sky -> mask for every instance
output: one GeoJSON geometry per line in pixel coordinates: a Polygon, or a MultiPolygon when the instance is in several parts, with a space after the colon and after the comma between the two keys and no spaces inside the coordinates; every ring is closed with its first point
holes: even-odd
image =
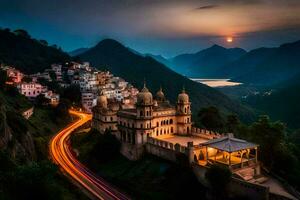
{"type": "Polygon", "coordinates": [[[82,47],[91,47],[104,38],[110,38],[118,40],[127,46],[143,53],[149,53],[171,57],[181,53],[189,53],[198,51],[214,44],[218,44],[227,47],[239,47],[249,50],[264,46],[268,47],[277,46],[283,43],[300,40],[300,0],[0,0],[0,27],[13,29],[21,28],[26,30],[36,39],[45,39],[51,44],[56,44],[66,51],[70,51],[82,47]],[[232,42],[226,42],[228,37],[232,37],[232,42]]]}

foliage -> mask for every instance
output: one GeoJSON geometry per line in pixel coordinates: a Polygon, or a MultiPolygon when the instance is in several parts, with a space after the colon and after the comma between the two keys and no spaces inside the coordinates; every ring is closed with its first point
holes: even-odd
{"type": "Polygon", "coordinates": [[[50,67],[51,64],[56,63],[63,63],[70,60],[70,57],[65,53],[57,49],[43,44],[37,40],[31,39],[28,33],[24,30],[16,30],[15,32],[11,32],[7,30],[0,30],[0,63],[4,63],[8,65],[12,65],[23,72],[29,74],[40,72],[50,67]]]}
{"type": "Polygon", "coordinates": [[[50,102],[51,101],[42,94],[40,94],[35,98],[35,102],[36,106],[44,106],[49,104],[50,102]]]}
{"type": "Polygon", "coordinates": [[[65,120],[69,120],[70,118],[69,110],[71,106],[71,104],[69,100],[67,99],[61,98],[59,104],[56,106],[54,111],[55,117],[57,120],[61,119],[65,120]],[[59,118],[56,118],[57,117],[59,118]]]}
{"type": "Polygon", "coordinates": [[[0,86],[1,88],[4,87],[5,83],[7,80],[8,79],[6,71],[2,70],[0,70],[0,86]]]}
{"type": "Polygon", "coordinates": [[[70,85],[70,86],[66,88],[62,91],[61,98],[67,99],[73,104],[71,105],[81,106],[81,94],[79,85],[70,85]]]}
{"type": "Polygon", "coordinates": [[[223,131],[225,126],[224,121],[219,111],[216,107],[212,106],[208,107],[206,107],[201,109],[198,114],[198,119],[200,123],[200,126],[209,130],[212,130],[221,132],[223,131]]]}

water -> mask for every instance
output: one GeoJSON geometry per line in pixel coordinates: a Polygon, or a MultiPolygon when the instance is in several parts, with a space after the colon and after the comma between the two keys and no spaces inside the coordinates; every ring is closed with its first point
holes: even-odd
{"type": "Polygon", "coordinates": [[[230,81],[230,79],[205,79],[195,78],[191,78],[191,80],[202,83],[211,87],[225,87],[241,85],[242,83],[230,81]]]}

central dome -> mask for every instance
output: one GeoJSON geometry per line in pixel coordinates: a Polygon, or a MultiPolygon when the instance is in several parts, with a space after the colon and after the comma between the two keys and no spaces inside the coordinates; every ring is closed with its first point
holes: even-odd
{"type": "Polygon", "coordinates": [[[162,88],[160,88],[158,92],[157,92],[155,97],[157,101],[161,101],[161,102],[165,100],[165,96],[162,90],[162,88]]]}
{"type": "Polygon", "coordinates": [[[153,98],[151,93],[148,89],[144,83],[144,87],[137,95],[137,104],[140,105],[152,105],[153,103],[153,98]]]}

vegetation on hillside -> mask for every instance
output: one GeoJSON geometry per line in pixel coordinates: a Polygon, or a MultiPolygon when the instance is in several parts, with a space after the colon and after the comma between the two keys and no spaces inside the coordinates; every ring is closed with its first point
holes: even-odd
{"type": "Polygon", "coordinates": [[[48,44],[45,40],[38,40],[34,39],[24,30],[20,29],[15,31],[11,31],[8,29],[0,29],[0,63],[3,64],[11,65],[25,73],[28,74],[40,72],[50,67],[51,64],[65,62],[70,60],[69,55],[65,53],[59,48],[55,45],[49,47],[48,44]]]}
{"type": "Polygon", "coordinates": [[[79,159],[91,169],[103,177],[109,182],[124,190],[134,199],[190,199],[197,196],[205,197],[205,188],[200,184],[191,170],[158,158],[148,155],[137,161],[131,161],[122,156],[118,151],[120,147],[117,139],[113,136],[109,134],[102,135],[98,132],[94,130],[88,131],[90,132],[84,131],[72,135],[72,146],[79,154],[79,159]]]}
{"type": "Polygon", "coordinates": [[[25,110],[34,106],[24,96],[19,94],[13,86],[3,84],[6,76],[2,74],[0,83],[2,87],[0,91],[0,173],[0,199],[9,200],[30,199],[86,199],[85,196],[76,190],[74,191],[74,186],[67,180],[61,176],[57,167],[49,161],[48,147],[50,138],[61,128],[67,125],[71,119],[66,109],[60,109],[60,107],[52,108],[43,104],[35,104],[34,114],[27,120],[20,114],[25,110]]]}

